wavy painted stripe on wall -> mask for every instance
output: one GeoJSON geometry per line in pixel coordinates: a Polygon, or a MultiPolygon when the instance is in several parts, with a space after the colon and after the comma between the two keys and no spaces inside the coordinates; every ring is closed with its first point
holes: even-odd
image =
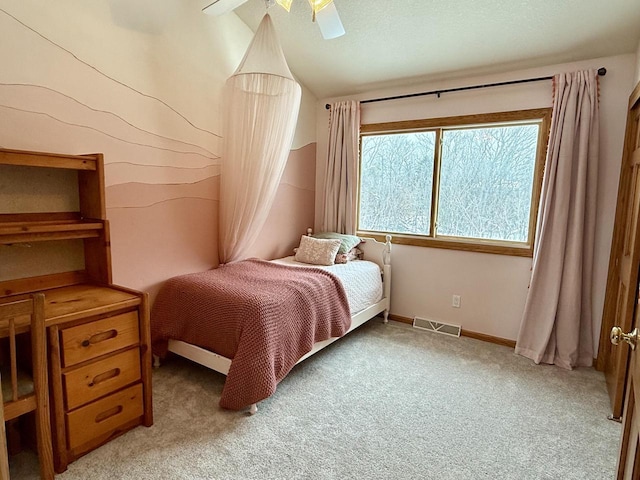
{"type": "Polygon", "coordinates": [[[186,142],[198,145],[215,145],[207,148],[215,152],[219,149],[215,147],[220,140],[220,135],[197,126],[160,99],[142,92],[108,75],[61,47],[0,8],[0,30],[5,38],[11,38],[12,42],[0,42],[0,56],[3,60],[3,66],[0,70],[0,80],[4,83],[23,83],[41,85],[73,97],[80,102],[99,110],[114,112],[139,128],[157,133],[170,132],[170,136],[177,137],[186,142]],[[25,48],[29,48],[28,65],[24,54],[25,48]],[[24,48],[14,48],[19,44],[24,48]]]}
{"type": "Polygon", "coordinates": [[[41,151],[78,154],[89,153],[103,153],[105,160],[105,181],[107,186],[128,181],[144,181],[150,183],[168,183],[168,177],[171,183],[177,183],[184,180],[190,182],[201,180],[219,172],[218,160],[214,165],[202,165],[200,160],[194,163],[192,156],[146,146],[131,145],[108,136],[94,128],[81,126],[69,125],[47,115],[22,111],[0,106],[0,143],[8,148],[41,151]],[[174,178],[171,178],[172,172],[182,172],[174,178]],[[110,161],[114,161],[114,166],[110,167],[110,161]],[[153,165],[145,167],[147,162],[153,165]],[[132,176],[127,176],[130,171],[132,176]]]}
{"type": "Polygon", "coordinates": [[[214,176],[220,175],[220,165],[211,165],[204,167],[197,168],[154,165],[143,165],[127,162],[110,162],[105,165],[106,186],[109,187],[130,182],[153,184],[191,184],[205,179],[214,176]]]}
{"type": "MultiPolygon", "coordinates": [[[[182,167],[155,165],[145,165],[132,162],[109,162],[105,166],[108,187],[125,183],[132,182],[151,184],[170,184],[193,183],[221,174],[221,165],[212,165],[200,168],[182,167]]],[[[304,190],[315,191],[315,143],[301,149],[291,151],[280,183],[304,190]]]]}
{"type": "Polygon", "coordinates": [[[286,167],[281,180],[281,184],[288,184],[306,190],[315,191],[316,145],[317,144],[313,143],[296,150],[292,150],[289,155],[286,167]]]}
{"type": "Polygon", "coordinates": [[[55,48],[62,56],[70,58],[92,70],[98,75],[103,77],[120,86],[148,99],[156,102],[175,114],[195,129],[214,136],[219,135],[209,130],[196,125],[185,116],[173,107],[164,101],[152,95],[143,92],[131,86],[104,72],[95,66],[80,58],[70,50],[62,46],[7,11],[1,8],[0,11],[4,14],[6,19],[12,19],[8,22],[15,26],[20,26],[23,30],[23,34],[25,33],[37,36],[49,45],[55,48]]]}
{"type": "Polygon", "coordinates": [[[308,141],[308,142],[301,145],[296,145],[292,146],[292,151],[295,151],[300,150],[311,145],[315,145],[318,143],[314,140],[310,141],[308,141]]]}
{"type": "MultiPolygon", "coordinates": [[[[109,208],[141,207],[169,199],[185,197],[192,197],[218,199],[220,182],[219,167],[211,167],[216,170],[215,174],[201,177],[211,169],[178,169],[174,168],[141,166],[129,164],[120,164],[116,165],[108,164],[106,168],[112,181],[119,178],[121,182],[114,182],[106,188],[107,204],[109,208]],[[113,167],[118,167],[120,171],[113,173],[113,167]],[[158,181],[163,177],[165,181],[158,181]],[[152,177],[154,181],[148,181],[152,177]]],[[[303,152],[292,152],[288,162],[279,188],[282,189],[286,186],[296,190],[315,192],[313,186],[315,163],[312,156],[313,148],[303,152]]]]}
{"type": "Polygon", "coordinates": [[[96,109],[79,101],[71,96],[42,85],[26,84],[12,84],[0,82],[0,103],[7,106],[45,113],[72,124],[100,124],[103,132],[109,132],[113,135],[126,140],[142,142],[148,145],[172,147],[175,152],[197,154],[212,159],[219,158],[219,155],[202,146],[159,134],[140,128],[114,112],[96,109]]]}
{"type": "MultiPolygon", "coordinates": [[[[112,139],[138,147],[143,147],[156,149],[183,155],[193,155],[202,156],[201,154],[193,152],[186,152],[175,150],[168,148],[155,146],[143,143],[123,139],[92,126],[68,122],[54,116],[48,113],[10,106],[5,104],[0,104],[0,107],[3,108],[31,114],[44,116],[61,123],[74,127],[92,130],[112,139]]],[[[210,160],[215,160],[214,158],[210,158],[210,160]]]]}
{"type": "Polygon", "coordinates": [[[214,176],[204,180],[189,184],[150,184],[131,182],[108,187],[105,192],[107,205],[108,209],[121,208],[144,208],[149,206],[158,204],[159,202],[181,198],[197,198],[205,200],[219,200],[219,194],[220,176],[214,176]]]}

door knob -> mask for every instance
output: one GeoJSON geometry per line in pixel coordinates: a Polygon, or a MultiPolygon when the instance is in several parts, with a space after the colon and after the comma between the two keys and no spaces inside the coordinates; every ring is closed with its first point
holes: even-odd
{"type": "Polygon", "coordinates": [[[634,328],[634,330],[628,334],[623,333],[622,329],[618,326],[614,326],[611,331],[610,336],[611,343],[615,345],[619,345],[621,341],[623,341],[629,344],[632,350],[635,350],[637,344],[639,333],[638,328],[634,328]]]}

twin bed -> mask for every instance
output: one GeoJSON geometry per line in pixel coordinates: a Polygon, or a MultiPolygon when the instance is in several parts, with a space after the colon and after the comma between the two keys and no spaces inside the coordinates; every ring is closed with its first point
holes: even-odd
{"type": "Polygon", "coordinates": [[[295,365],[381,313],[386,324],[389,309],[391,270],[391,237],[387,236],[385,244],[366,237],[358,246],[360,257],[343,263],[323,266],[300,262],[304,258],[301,254],[271,261],[252,259],[231,263],[209,271],[175,277],[167,281],[160,290],[152,309],[151,324],[154,365],[169,352],[182,356],[227,376],[219,405],[226,409],[257,411],[257,403],[273,394],[277,385],[295,365]]]}

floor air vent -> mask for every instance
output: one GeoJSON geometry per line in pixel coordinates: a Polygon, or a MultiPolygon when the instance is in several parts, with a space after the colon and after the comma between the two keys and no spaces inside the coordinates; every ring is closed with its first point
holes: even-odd
{"type": "Polygon", "coordinates": [[[458,337],[460,336],[461,327],[460,326],[443,323],[423,318],[418,317],[414,317],[413,326],[415,328],[417,328],[447,335],[458,337]]]}

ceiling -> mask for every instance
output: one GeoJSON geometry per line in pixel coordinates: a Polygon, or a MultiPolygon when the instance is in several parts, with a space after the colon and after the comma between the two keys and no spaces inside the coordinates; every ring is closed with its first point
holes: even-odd
{"type": "MultiPolygon", "coordinates": [[[[290,13],[276,5],[269,10],[290,68],[300,81],[320,99],[359,93],[378,88],[478,74],[487,74],[636,52],[640,39],[640,0],[454,0],[334,0],[347,34],[332,40],[323,40],[319,30],[311,21],[311,10],[307,0],[294,0],[290,13]]],[[[266,10],[264,0],[249,0],[234,11],[254,32],[266,10]]]]}

